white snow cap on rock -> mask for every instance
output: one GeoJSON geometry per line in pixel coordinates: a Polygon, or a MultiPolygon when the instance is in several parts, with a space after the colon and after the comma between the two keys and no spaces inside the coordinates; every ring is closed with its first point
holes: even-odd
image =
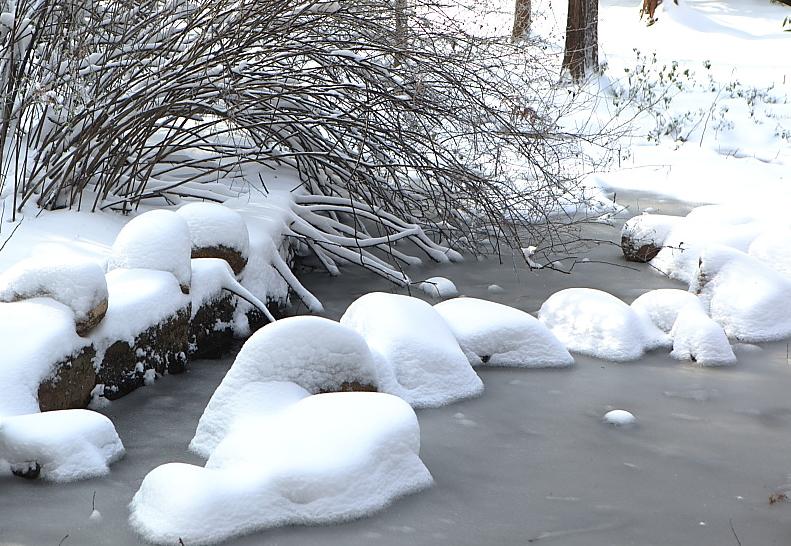
{"type": "Polygon", "coordinates": [[[119,233],[113,245],[108,265],[108,272],[117,269],[149,269],[169,272],[174,275],[182,287],[189,287],[191,271],[190,263],[191,253],[191,243],[190,232],[187,222],[181,215],[169,210],[152,210],[132,219],[119,233]]]}
{"type": "Polygon", "coordinates": [[[729,338],[749,343],[779,340],[791,337],[791,280],[745,253],[728,247],[714,246],[706,249],[701,256],[700,264],[689,290],[698,293],[711,318],[721,325],[729,338]]]}
{"type": "Polygon", "coordinates": [[[419,284],[419,289],[433,298],[438,299],[451,298],[459,295],[457,288],[452,281],[444,277],[432,277],[427,279],[419,284]]]}
{"type": "Polygon", "coordinates": [[[693,360],[702,365],[715,366],[734,364],[737,360],[726,335],[722,328],[706,314],[701,304],[697,300],[687,305],[679,312],[670,334],[673,339],[673,346],[672,357],[681,360],[693,360]]]}
{"type": "Polygon", "coordinates": [[[452,332],[442,317],[431,305],[419,299],[401,295],[376,292],[361,296],[350,305],[341,319],[341,323],[359,332],[372,350],[381,360],[382,369],[387,366],[393,372],[391,377],[382,379],[379,390],[402,397],[415,407],[436,407],[481,394],[484,385],[471,367],[452,332]]]}
{"type": "Polygon", "coordinates": [[[342,384],[355,382],[377,388],[380,384],[380,372],[364,339],[354,330],[329,319],[311,316],[301,316],[282,319],[259,330],[247,340],[235,359],[234,363],[215,392],[200,419],[195,436],[190,445],[190,450],[207,457],[219,442],[235,427],[237,422],[248,414],[266,414],[274,412],[310,394],[341,389],[342,384]]]}
{"type": "Polygon", "coordinates": [[[100,266],[91,261],[63,260],[52,261],[39,258],[30,258],[18,262],[0,275],[0,301],[9,302],[44,296],[52,298],[72,309],[77,321],[83,321],[87,319],[90,312],[107,299],[108,291],[104,273],[100,266]]]}
{"type": "Polygon", "coordinates": [[[631,217],[624,225],[621,233],[623,237],[627,237],[636,249],[644,245],[651,245],[657,247],[662,247],[665,241],[672,230],[683,219],[682,217],[657,214],[644,214],[631,217]]]}
{"type": "Polygon", "coordinates": [[[539,318],[570,351],[612,361],[629,361],[639,359],[645,351],[661,347],[670,347],[669,337],[656,327],[647,316],[637,312],[617,298],[603,291],[585,288],[572,288],[557,292],[544,302],[539,312],[539,318]]]}
{"type": "Polygon", "coordinates": [[[41,479],[62,482],[72,481],[105,475],[109,472],[109,465],[124,456],[124,448],[111,421],[103,415],[92,411],[75,409],[47,412],[0,418],[0,460],[6,460],[13,469],[28,470],[39,466],[41,479]]]}
{"type": "Polygon", "coordinates": [[[239,535],[270,527],[298,524],[318,524],[350,520],[384,508],[397,497],[429,487],[433,479],[419,457],[420,433],[417,418],[407,403],[395,397],[378,393],[333,393],[309,396],[270,418],[264,418],[228,436],[217,448],[205,468],[179,463],[162,464],[147,475],[131,503],[130,523],[146,540],[159,544],[176,544],[180,538],[189,545],[211,544],[239,535]]]}
{"type": "Polygon", "coordinates": [[[434,307],[450,327],[462,349],[472,365],[488,364],[492,366],[533,367],[561,367],[573,364],[573,358],[566,349],[548,329],[537,319],[525,312],[502,304],[474,298],[456,298],[436,304],[434,307]]]}
{"type": "Polygon", "coordinates": [[[631,306],[636,312],[645,314],[658,328],[667,333],[671,331],[679,313],[686,306],[692,304],[699,304],[697,296],[685,290],[675,289],[656,289],[645,293],[635,299],[631,306]]]}
{"type": "Polygon", "coordinates": [[[249,235],[247,225],[239,213],[218,203],[200,202],[194,202],[183,206],[176,211],[187,222],[193,248],[205,248],[222,246],[237,251],[244,257],[248,257],[249,243],[249,235]]]}

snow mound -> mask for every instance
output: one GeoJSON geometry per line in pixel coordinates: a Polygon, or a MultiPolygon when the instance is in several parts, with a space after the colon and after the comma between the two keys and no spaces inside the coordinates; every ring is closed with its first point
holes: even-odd
{"type": "Polygon", "coordinates": [[[237,251],[244,257],[248,258],[249,242],[249,235],[247,226],[241,215],[237,212],[220,204],[204,202],[196,202],[187,204],[176,211],[188,224],[192,248],[225,247],[237,251]]]}
{"type": "Polygon", "coordinates": [[[113,245],[108,263],[108,271],[119,269],[148,269],[169,272],[175,276],[182,288],[189,289],[191,270],[190,264],[191,248],[190,231],[187,222],[181,215],[169,210],[152,210],[132,219],[119,233],[113,245]]]}
{"type": "Polygon", "coordinates": [[[274,318],[266,307],[267,306],[237,281],[231,268],[227,261],[219,258],[196,258],[191,260],[191,285],[190,296],[192,307],[192,318],[194,318],[202,306],[221,297],[224,291],[228,291],[238,296],[258,309],[267,317],[270,322],[275,322],[274,318]]]}
{"type": "Polygon", "coordinates": [[[470,298],[457,298],[436,304],[434,308],[443,318],[450,327],[459,344],[473,366],[483,364],[495,366],[532,367],[561,367],[573,364],[573,358],[566,349],[541,322],[529,314],[514,308],[485,300],[470,298]]]}
{"type": "Polygon", "coordinates": [[[471,367],[466,356],[459,346],[453,333],[442,317],[432,306],[421,300],[407,296],[376,292],[361,296],[350,305],[341,319],[341,323],[359,332],[366,341],[371,350],[382,360],[381,368],[392,370],[392,376],[381,376],[380,391],[398,395],[416,407],[436,407],[480,394],[483,389],[483,383],[471,367]]]}
{"type": "Polygon", "coordinates": [[[423,292],[435,299],[440,299],[456,297],[459,295],[457,288],[452,281],[444,277],[434,277],[427,279],[419,284],[419,289],[423,292]]]}
{"type": "Polygon", "coordinates": [[[786,227],[779,229],[770,229],[763,232],[753,240],[748,249],[748,254],[760,261],[772,269],[782,274],[787,278],[791,278],[791,239],[791,228],[786,227]]]}
{"type": "Polygon", "coordinates": [[[681,360],[692,360],[702,365],[716,366],[734,364],[737,360],[723,329],[705,313],[701,304],[696,301],[682,308],[679,313],[671,332],[673,343],[672,357],[681,360]]]}
{"type": "Polygon", "coordinates": [[[557,292],[544,302],[539,312],[539,318],[570,351],[612,361],[629,361],[639,359],[645,351],[670,345],[670,341],[666,334],[653,325],[648,317],[635,311],[619,299],[605,292],[586,288],[572,288],[557,292]]]}
{"type": "Polygon", "coordinates": [[[11,302],[43,296],[52,298],[73,310],[77,322],[87,322],[93,310],[107,303],[108,291],[104,273],[99,265],[90,261],[53,261],[36,258],[29,258],[15,264],[0,275],[0,302],[11,302]]]}
{"type": "Polygon", "coordinates": [[[617,426],[626,426],[634,424],[636,421],[636,417],[631,413],[625,410],[616,409],[608,412],[604,415],[603,420],[609,424],[617,426]]]}
{"type": "Polygon", "coordinates": [[[189,449],[206,457],[214,448],[236,425],[247,414],[264,414],[273,412],[310,394],[346,389],[353,385],[377,388],[380,384],[379,373],[373,357],[364,339],[355,331],[329,319],[311,316],[302,316],[282,319],[259,330],[248,339],[238,354],[232,366],[210,400],[200,420],[189,449]]]}
{"type": "Polygon", "coordinates": [[[671,331],[679,313],[686,306],[692,304],[698,304],[698,298],[688,291],[676,289],[657,289],[645,293],[638,297],[631,305],[632,309],[639,313],[645,314],[658,328],[667,333],[671,331]]]}
{"type": "Polygon", "coordinates": [[[684,218],[673,216],[654,214],[642,214],[629,219],[622,228],[621,239],[622,250],[627,258],[636,261],[649,261],[660,251],[672,230],[684,218]]]}
{"type": "Polygon", "coordinates": [[[111,421],[103,415],[92,411],[79,409],[55,411],[0,418],[0,459],[6,460],[15,471],[34,471],[38,464],[41,478],[58,482],[72,481],[105,475],[109,472],[108,466],[124,456],[124,448],[111,421]]]}
{"type": "Polygon", "coordinates": [[[292,405],[276,416],[253,423],[226,438],[207,462],[206,468],[178,463],[162,465],[147,475],[131,503],[130,523],[146,540],[160,544],[176,544],[180,538],[187,545],[209,544],[269,527],[298,524],[317,524],[351,520],[383,508],[398,497],[431,486],[432,477],[419,457],[420,431],[414,411],[403,400],[381,393],[332,393],[311,396],[292,405]],[[190,492],[182,496],[173,492],[190,492]]]}
{"type": "Polygon", "coordinates": [[[743,342],[753,343],[778,340],[791,337],[791,280],[743,252],[722,246],[714,246],[705,250],[700,259],[700,264],[690,289],[698,294],[711,318],[721,325],[728,337],[743,342]]]}

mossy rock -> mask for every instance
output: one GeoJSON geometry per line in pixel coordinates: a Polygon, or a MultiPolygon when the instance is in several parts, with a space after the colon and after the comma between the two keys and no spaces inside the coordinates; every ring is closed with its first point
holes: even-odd
{"type": "Polygon", "coordinates": [[[318,394],[334,392],[378,392],[378,390],[375,386],[355,381],[348,381],[340,384],[340,386],[336,389],[320,390],[318,394]]]}
{"type": "Polygon", "coordinates": [[[229,264],[235,275],[239,275],[244,269],[247,264],[247,258],[241,254],[238,250],[233,249],[223,245],[208,247],[193,247],[191,253],[191,258],[217,258],[225,260],[229,264]]]}
{"type": "Polygon", "coordinates": [[[38,392],[38,401],[41,412],[47,411],[85,408],[90,401],[92,391],[96,383],[96,374],[93,362],[96,352],[92,346],[88,346],[76,355],[55,365],[51,376],[39,385],[38,392]]]}
{"type": "Polygon", "coordinates": [[[647,243],[643,244],[635,243],[630,237],[622,236],[621,241],[621,248],[625,258],[628,261],[645,263],[649,262],[656,257],[663,247],[652,243],[647,243]]]}
{"type": "Polygon", "coordinates": [[[225,294],[201,306],[196,313],[189,326],[189,357],[194,358],[219,358],[229,352],[234,342],[233,329],[232,325],[235,308],[233,295],[225,294]]]}

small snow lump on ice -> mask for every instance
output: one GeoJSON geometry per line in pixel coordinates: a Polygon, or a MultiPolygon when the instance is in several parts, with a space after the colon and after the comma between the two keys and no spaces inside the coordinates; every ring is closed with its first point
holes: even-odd
{"type": "Polygon", "coordinates": [[[432,277],[420,283],[419,286],[420,290],[435,299],[453,298],[459,295],[457,288],[451,280],[443,277],[432,277]]]}
{"type": "Polygon", "coordinates": [[[634,424],[636,421],[636,417],[631,413],[625,410],[618,409],[607,412],[602,419],[607,423],[617,426],[626,426],[634,424]]]}
{"type": "Polygon", "coordinates": [[[527,313],[505,305],[475,298],[456,298],[436,304],[434,307],[450,327],[460,345],[472,365],[488,364],[494,366],[531,367],[556,367],[569,366],[575,361],[566,349],[548,329],[538,320],[527,313]]]}

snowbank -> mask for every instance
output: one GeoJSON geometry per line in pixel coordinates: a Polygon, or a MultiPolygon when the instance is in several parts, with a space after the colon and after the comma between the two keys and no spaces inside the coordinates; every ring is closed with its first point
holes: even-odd
{"type": "Polygon", "coordinates": [[[108,264],[108,271],[119,269],[148,269],[168,272],[174,275],[182,289],[189,289],[191,270],[190,266],[191,248],[190,230],[187,223],[181,215],[168,210],[153,210],[137,216],[124,226],[114,242],[108,264]]]}
{"type": "Polygon", "coordinates": [[[401,399],[380,393],[334,393],[311,396],[292,405],[272,418],[259,420],[234,433],[218,446],[205,468],[177,463],[160,466],[147,475],[131,503],[130,523],[145,540],[160,544],[175,544],[180,538],[186,544],[210,544],[235,536],[270,527],[294,524],[330,523],[360,517],[385,507],[395,498],[428,487],[433,479],[419,457],[420,431],[414,411],[401,399]]]}
{"type": "Polygon", "coordinates": [[[788,278],[791,278],[791,236],[791,227],[786,226],[764,231],[753,240],[748,249],[748,254],[765,264],[767,266],[788,278]]]}
{"type": "Polygon", "coordinates": [[[726,335],[722,328],[706,314],[700,302],[694,302],[687,305],[680,311],[670,334],[673,339],[672,357],[681,360],[693,360],[702,365],[709,365],[713,366],[734,364],[737,360],[726,335]]]}
{"type": "Polygon", "coordinates": [[[480,394],[484,386],[470,366],[454,335],[441,316],[432,306],[421,300],[406,296],[377,292],[363,295],[351,304],[341,319],[341,323],[359,332],[372,350],[382,361],[381,367],[389,366],[393,376],[380,378],[380,390],[402,397],[415,407],[435,407],[480,394]]]}
{"type": "Polygon", "coordinates": [[[38,470],[40,478],[60,482],[72,481],[105,475],[109,472],[108,466],[124,456],[124,448],[111,421],[101,414],[86,410],[63,410],[0,418],[0,459],[6,460],[15,472],[35,474],[38,470]]]}
{"type": "Polygon", "coordinates": [[[644,315],[637,312],[617,298],[605,292],[586,288],[572,288],[557,292],[544,302],[539,312],[539,318],[566,347],[571,351],[613,361],[627,361],[639,359],[645,351],[669,345],[669,338],[644,315]]]}
{"type": "Polygon", "coordinates": [[[433,277],[428,279],[427,279],[419,284],[419,289],[431,297],[437,299],[452,298],[459,295],[458,289],[452,281],[444,277],[433,277]]]}
{"type": "Polygon", "coordinates": [[[336,322],[321,317],[302,316],[282,319],[259,330],[245,343],[225,377],[215,392],[201,417],[189,449],[206,457],[214,448],[236,425],[237,421],[250,415],[268,414],[312,393],[340,390],[352,386],[377,388],[380,384],[380,373],[365,341],[357,332],[336,322]]]}
{"type": "Polygon", "coordinates": [[[646,315],[658,328],[667,333],[671,331],[679,313],[686,306],[692,304],[699,304],[698,297],[688,291],[677,289],[656,289],[645,293],[638,297],[631,305],[632,309],[637,312],[646,315]]]}
{"type": "Polygon", "coordinates": [[[566,349],[541,322],[529,314],[514,308],[485,300],[470,298],[457,298],[436,304],[434,308],[443,318],[450,327],[459,344],[473,366],[483,364],[495,366],[531,367],[559,367],[573,365],[573,358],[566,349]]]}

